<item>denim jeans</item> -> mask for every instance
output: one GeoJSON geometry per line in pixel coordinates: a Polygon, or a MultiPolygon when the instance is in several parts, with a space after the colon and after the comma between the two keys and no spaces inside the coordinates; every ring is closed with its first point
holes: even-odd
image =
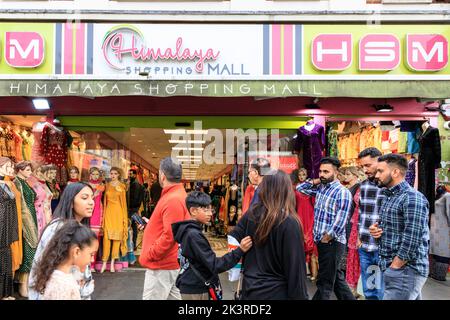
{"type": "Polygon", "coordinates": [[[378,266],[379,258],[378,250],[371,252],[366,251],[360,248],[358,251],[360,259],[361,273],[361,277],[364,295],[367,300],[383,300],[384,287],[383,274],[378,266]]]}
{"type": "Polygon", "coordinates": [[[427,278],[422,276],[417,271],[412,268],[408,266],[404,266],[403,268],[397,269],[390,268],[386,269],[384,273],[385,291],[383,300],[421,300],[421,292],[427,278]]]}

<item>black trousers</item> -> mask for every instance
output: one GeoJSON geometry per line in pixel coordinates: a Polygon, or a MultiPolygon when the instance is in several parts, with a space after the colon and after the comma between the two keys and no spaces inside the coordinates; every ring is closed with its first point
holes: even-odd
{"type": "Polygon", "coordinates": [[[344,271],[339,268],[339,263],[345,250],[345,245],[337,241],[333,240],[328,243],[317,243],[319,266],[317,284],[317,290],[312,299],[315,300],[329,300],[333,291],[339,300],[356,300],[346,283],[344,271]]]}

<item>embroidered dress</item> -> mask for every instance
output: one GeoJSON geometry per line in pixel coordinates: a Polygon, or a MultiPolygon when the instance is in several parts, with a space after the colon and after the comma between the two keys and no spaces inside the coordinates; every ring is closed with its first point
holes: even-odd
{"type": "Polygon", "coordinates": [[[19,272],[26,273],[30,272],[32,263],[35,255],[38,242],[38,230],[36,213],[35,206],[36,194],[26,181],[18,177],[14,180],[16,186],[21,193],[22,211],[23,239],[23,260],[19,270],[19,272]]]}
{"type": "Polygon", "coordinates": [[[47,284],[43,295],[41,300],[81,300],[80,291],[80,287],[72,274],[73,273],[65,273],[59,270],[55,270],[52,274],[47,284]]]}
{"type": "Polygon", "coordinates": [[[29,179],[30,184],[36,194],[35,205],[37,221],[38,231],[40,237],[43,231],[46,226],[50,221],[52,217],[51,202],[53,195],[47,186],[45,181],[41,181],[32,175],[29,179]]]}
{"type": "Polygon", "coordinates": [[[323,126],[315,124],[314,128],[310,131],[305,128],[305,126],[300,127],[297,132],[297,137],[295,143],[295,150],[299,151],[303,149],[303,165],[307,170],[308,178],[318,178],[319,174],[320,160],[322,159],[323,151],[325,144],[325,131],[323,126]]]}

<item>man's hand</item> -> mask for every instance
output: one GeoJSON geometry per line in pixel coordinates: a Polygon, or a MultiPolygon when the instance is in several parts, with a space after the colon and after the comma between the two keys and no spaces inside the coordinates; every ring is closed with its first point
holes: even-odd
{"type": "Polygon", "coordinates": [[[383,230],[382,229],[378,227],[378,222],[377,222],[369,227],[369,231],[371,235],[374,239],[376,239],[380,238],[383,232],[383,230]]]}
{"type": "MultiPolygon", "coordinates": [[[[139,231],[144,230],[145,226],[146,225],[138,224],[137,223],[138,229],[139,231]]],[[[142,218],[146,223],[147,225],[149,221],[150,220],[145,217],[142,217],[142,218]]]]}
{"type": "Polygon", "coordinates": [[[361,248],[362,244],[361,240],[358,238],[357,241],[357,248],[361,248]]]}
{"type": "Polygon", "coordinates": [[[332,239],[332,237],[328,234],[324,233],[326,234],[322,237],[321,242],[324,243],[329,243],[332,239]]]}
{"type": "Polygon", "coordinates": [[[399,269],[403,267],[403,266],[407,263],[396,256],[390,266],[390,268],[395,269],[399,269]]]}

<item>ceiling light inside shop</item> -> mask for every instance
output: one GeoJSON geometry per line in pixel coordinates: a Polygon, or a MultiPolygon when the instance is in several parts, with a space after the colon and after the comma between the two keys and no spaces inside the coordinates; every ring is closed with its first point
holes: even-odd
{"type": "Polygon", "coordinates": [[[172,150],[176,150],[191,151],[201,151],[205,149],[202,147],[173,147],[172,150]]]}
{"type": "Polygon", "coordinates": [[[35,109],[40,110],[46,110],[50,109],[50,107],[49,103],[47,99],[40,98],[38,99],[33,99],[32,101],[35,109]]]}
{"type": "Polygon", "coordinates": [[[179,159],[202,159],[202,156],[195,156],[185,155],[187,156],[183,155],[177,155],[176,157],[179,159]]]}
{"type": "Polygon", "coordinates": [[[164,129],[164,133],[167,134],[186,134],[186,130],[184,129],[164,129]]]}
{"type": "Polygon", "coordinates": [[[203,140],[202,140],[169,140],[169,143],[178,144],[203,144],[207,142],[203,140]]]}
{"type": "Polygon", "coordinates": [[[208,130],[187,130],[187,134],[208,134],[208,130]]]}

